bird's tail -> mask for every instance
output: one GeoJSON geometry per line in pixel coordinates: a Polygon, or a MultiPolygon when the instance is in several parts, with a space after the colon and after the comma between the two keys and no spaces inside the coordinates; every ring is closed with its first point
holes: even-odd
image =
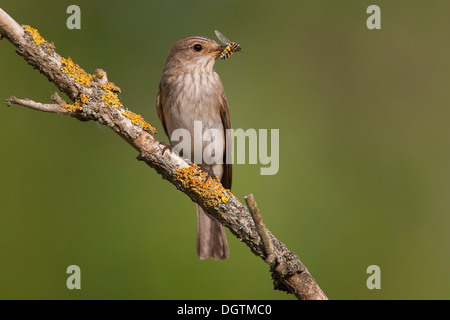
{"type": "Polygon", "coordinates": [[[197,218],[198,223],[197,236],[197,255],[202,260],[210,257],[216,260],[219,259],[227,259],[229,256],[229,250],[224,227],[217,221],[209,216],[201,207],[197,205],[197,218]]]}

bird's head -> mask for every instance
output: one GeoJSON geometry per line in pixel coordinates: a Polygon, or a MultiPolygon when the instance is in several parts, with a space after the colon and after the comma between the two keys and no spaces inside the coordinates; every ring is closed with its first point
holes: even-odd
{"type": "Polygon", "coordinates": [[[212,71],[214,68],[214,64],[216,60],[220,55],[220,54],[226,46],[217,44],[215,41],[208,38],[195,36],[197,37],[190,37],[179,40],[174,44],[170,50],[166,65],[166,67],[181,69],[187,72],[200,69],[205,72],[212,71]]]}

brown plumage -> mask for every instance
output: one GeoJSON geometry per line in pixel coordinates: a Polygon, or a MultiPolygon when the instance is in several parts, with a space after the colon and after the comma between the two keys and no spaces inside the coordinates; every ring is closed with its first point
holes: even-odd
{"type": "MultiPolygon", "coordinates": [[[[194,163],[194,141],[198,142],[203,152],[209,142],[203,141],[203,137],[194,137],[194,121],[201,121],[203,131],[214,128],[223,134],[216,140],[218,152],[223,152],[223,161],[207,164],[203,158],[199,164],[202,168],[213,171],[219,178],[224,187],[230,189],[231,185],[232,168],[230,164],[225,164],[226,154],[231,150],[226,150],[225,135],[225,130],[231,128],[228,106],[222,83],[214,68],[215,61],[223,50],[224,46],[219,45],[213,40],[202,37],[189,37],[180,40],[173,45],[169,53],[160,84],[157,99],[157,112],[166,133],[171,141],[172,146],[179,141],[172,141],[171,136],[175,129],[187,129],[191,136],[191,154],[183,154],[183,158],[188,158],[194,163]]],[[[210,257],[214,259],[228,259],[229,251],[224,228],[221,224],[209,216],[201,207],[197,206],[198,227],[197,234],[197,254],[201,260],[210,257]]]]}

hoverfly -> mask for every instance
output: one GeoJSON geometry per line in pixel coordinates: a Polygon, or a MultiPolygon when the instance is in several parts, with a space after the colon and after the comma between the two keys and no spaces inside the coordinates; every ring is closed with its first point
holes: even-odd
{"type": "Polygon", "coordinates": [[[238,43],[232,42],[221,33],[217,30],[215,30],[215,33],[217,37],[223,44],[227,45],[220,55],[220,59],[224,60],[230,58],[233,53],[241,50],[241,46],[238,43]]]}

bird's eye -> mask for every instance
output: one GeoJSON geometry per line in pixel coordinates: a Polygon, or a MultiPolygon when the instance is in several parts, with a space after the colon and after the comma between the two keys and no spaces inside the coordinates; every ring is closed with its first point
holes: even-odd
{"type": "Polygon", "coordinates": [[[198,52],[202,50],[204,48],[199,44],[195,44],[193,47],[194,50],[198,52]]]}

